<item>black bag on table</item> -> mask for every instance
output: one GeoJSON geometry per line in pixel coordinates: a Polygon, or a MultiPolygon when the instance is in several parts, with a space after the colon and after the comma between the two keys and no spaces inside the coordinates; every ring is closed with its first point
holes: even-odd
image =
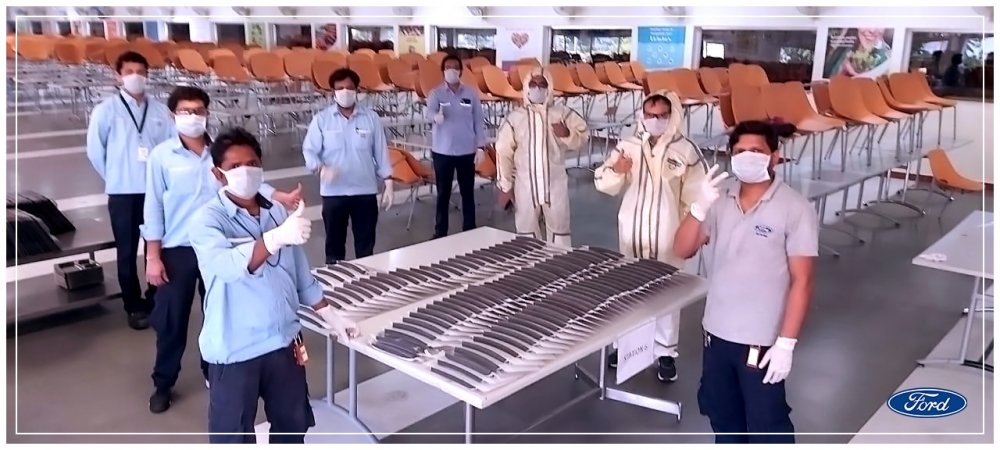
{"type": "Polygon", "coordinates": [[[58,208],[54,201],[36,192],[30,191],[25,191],[18,194],[9,194],[7,197],[7,208],[15,208],[33,215],[43,221],[52,235],[59,235],[70,232],[75,231],[75,227],[68,219],[58,208]]]}

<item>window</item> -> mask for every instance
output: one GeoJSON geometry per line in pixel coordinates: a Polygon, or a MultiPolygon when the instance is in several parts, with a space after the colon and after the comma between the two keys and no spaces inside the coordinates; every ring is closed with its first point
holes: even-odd
{"type": "Polygon", "coordinates": [[[216,24],[217,37],[217,41],[219,44],[226,43],[236,43],[242,45],[246,44],[246,36],[245,25],[241,24],[216,24]]]}
{"type": "Polygon", "coordinates": [[[814,55],[816,43],[816,30],[708,30],[702,29],[700,67],[727,67],[734,62],[759,65],[763,68],[771,82],[781,82],[794,81],[809,82],[812,78],[814,55]]]}
{"type": "Polygon", "coordinates": [[[312,47],[312,27],[309,25],[298,25],[274,24],[275,36],[275,41],[277,46],[286,47],[312,47]]]}
{"type": "Polygon", "coordinates": [[[908,67],[910,71],[918,70],[926,74],[933,91],[938,95],[977,99],[982,99],[983,95],[992,96],[993,84],[993,66],[994,36],[990,34],[913,32],[908,67]]]}
{"type": "Polygon", "coordinates": [[[625,61],[630,60],[632,34],[631,30],[599,29],[592,30],[572,29],[553,30],[551,59],[553,62],[567,60],[571,60],[591,62],[601,62],[610,60],[625,61]]]}
{"type": "Polygon", "coordinates": [[[95,37],[105,37],[105,26],[103,22],[99,21],[93,21],[89,23],[90,36],[95,37]]]}
{"type": "Polygon", "coordinates": [[[131,40],[140,37],[144,37],[145,35],[143,24],[142,22],[124,22],[125,30],[125,35],[126,39],[131,40]]]}
{"type": "Polygon", "coordinates": [[[438,49],[457,48],[474,50],[489,49],[495,49],[495,43],[496,31],[493,29],[472,29],[450,28],[437,28],[438,40],[438,49]]]}
{"type": "Polygon", "coordinates": [[[374,50],[385,49],[393,49],[395,40],[395,31],[393,27],[368,26],[348,26],[348,45],[349,51],[353,51],[359,48],[370,48],[374,50]]]}
{"type": "Polygon", "coordinates": [[[68,36],[72,34],[70,22],[65,21],[57,22],[57,27],[59,35],[64,36],[68,36]]]}
{"type": "Polygon", "coordinates": [[[167,23],[168,39],[169,39],[175,42],[190,42],[190,23],[167,23]]]}
{"type": "Polygon", "coordinates": [[[7,35],[16,34],[16,25],[15,21],[12,21],[8,20],[7,23],[7,35]]]}
{"type": "Polygon", "coordinates": [[[703,57],[708,58],[716,58],[725,59],[725,45],[721,43],[707,42],[703,42],[703,57]]]}
{"type": "Polygon", "coordinates": [[[31,33],[36,35],[40,35],[44,34],[43,30],[43,26],[42,22],[38,21],[32,21],[31,23],[30,21],[31,29],[31,33]]]}

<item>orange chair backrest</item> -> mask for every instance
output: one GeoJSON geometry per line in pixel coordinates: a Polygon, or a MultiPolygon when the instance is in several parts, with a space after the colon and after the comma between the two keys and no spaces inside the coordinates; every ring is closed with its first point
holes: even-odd
{"type": "Polygon", "coordinates": [[[637,81],[637,84],[641,84],[645,78],[647,73],[646,69],[642,63],[638,61],[630,61],[629,65],[631,66],[634,75],[637,81]]]}
{"type": "Polygon", "coordinates": [[[249,57],[248,66],[250,70],[256,78],[263,80],[279,80],[285,78],[285,72],[283,63],[281,58],[278,54],[269,52],[256,52],[249,57]]]}
{"type": "Polygon", "coordinates": [[[570,73],[572,71],[565,66],[560,64],[548,64],[547,69],[551,76],[553,83],[553,89],[557,91],[564,92],[575,93],[583,88],[575,84],[570,73]]]}
{"type": "Polygon", "coordinates": [[[315,54],[308,52],[297,52],[291,51],[283,56],[283,61],[286,74],[293,79],[304,80],[308,80],[312,78],[312,67],[315,61],[315,54]]]}
{"type": "Polygon", "coordinates": [[[760,97],[768,118],[780,118],[786,122],[796,122],[799,117],[794,117],[797,113],[792,110],[786,102],[784,96],[784,85],[781,83],[771,83],[760,87],[760,97]]]}
{"type": "Polygon", "coordinates": [[[396,182],[406,185],[412,185],[421,181],[420,177],[412,168],[406,156],[409,152],[395,147],[389,147],[389,155],[392,172],[391,178],[396,182]]]}
{"type": "Polygon", "coordinates": [[[830,97],[829,86],[829,82],[814,82],[811,86],[814,100],[815,102],[817,111],[821,114],[826,115],[833,115],[832,105],[830,97]]]}
{"type": "Polygon", "coordinates": [[[373,60],[364,58],[354,58],[349,60],[348,68],[356,72],[361,80],[361,84],[360,89],[367,90],[375,89],[383,83],[379,70],[373,60]]]}
{"type": "Polygon", "coordinates": [[[889,105],[884,97],[875,80],[863,77],[855,77],[850,80],[860,94],[866,109],[879,116],[884,116],[895,111],[889,105]]]}
{"type": "Polygon", "coordinates": [[[330,76],[337,70],[345,66],[334,61],[316,59],[313,64],[311,70],[313,82],[315,86],[322,90],[332,90],[332,86],[330,84],[330,76]]]}
{"type": "Polygon", "coordinates": [[[177,61],[183,70],[199,74],[207,75],[211,73],[211,69],[202,57],[201,53],[193,49],[179,49],[176,53],[177,61]]]}
{"type": "Polygon", "coordinates": [[[843,75],[831,77],[829,85],[829,95],[833,112],[837,115],[848,119],[857,120],[866,116],[870,116],[871,112],[865,107],[863,99],[855,84],[851,82],[851,78],[843,75]]]}
{"type": "Polygon", "coordinates": [[[727,91],[730,89],[730,77],[729,70],[726,68],[719,67],[713,69],[722,85],[724,90],[727,91]]]}
{"type": "Polygon", "coordinates": [[[426,60],[424,56],[418,53],[405,53],[400,55],[398,59],[404,62],[409,65],[411,69],[415,70],[418,69],[419,63],[426,60]]]}
{"type": "Polygon", "coordinates": [[[232,55],[218,55],[215,59],[212,67],[218,77],[227,81],[242,82],[247,82],[251,80],[250,74],[247,71],[240,63],[236,56],[232,55]]]}
{"type": "Polygon", "coordinates": [[[731,96],[731,101],[734,119],[737,123],[752,120],[766,120],[769,118],[762,99],[761,87],[743,84],[732,85],[731,96]]]}
{"type": "Polygon", "coordinates": [[[444,83],[443,73],[438,66],[434,66],[431,62],[426,62],[421,65],[418,73],[420,88],[424,96],[429,95],[430,91],[444,83]]]}
{"type": "Polygon", "coordinates": [[[621,68],[617,63],[610,61],[603,63],[606,75],[610,83],[614,85],[623,85],[631,82],[626,77],[621,68]]]}
{"type": "Polygon", "coordinates": [[[683,68],[673,70],[673,75],[679,90],[678,94],[682,97],[691,98],[702,98],[706,96],[698,80],[698,76],[696,72],[690,69],[683,68]]]}
{"type": "Polygon", "coordinates": [[[698,75],[702,86],[707,94],[714,96],[722,95],[725,91],[721,82],[718,77],[717,72],[707,67],[702,67],[698,69],[698,75]]]}
{"type": "Polygon", "coordinates": [[[497,176],[496,155],[495,150],[492,145],[488,145],[485,149],[485,155],[475,167],[476,174],[489,180],[494,180],[497,176]]]}
{"type": "Polygon", "coordinates": [[[667,90],[677,92],[679,88],[675,75],[672,71],[652,71],[646,73],[646,85],[645,87],[648,93],[654,92],[660,90],[667,90]]]}
{"type": "Polygon", "coordinates": [[[509,94],[514,90],[508,81],[501,69],[495,66],[484,66],[482,72],[481,72],[489,92],[494,95],[509,94]]]}
{"type": "Polygon", "coordinates": [[[412,69],[408,63],[400,59],[390,60],[386,68],[390,84],[409,90],[414,90],[415,75],[417,72],[412,69]]]}
{"type": "Polygon", "coordinates": [[[579,63],[574,66],[574,68],[579,78],[581,86],[592,91],[597,90],[606,90],[610,88],[599,80],[598,76],[594,67],[589,64],[583,63],[579,63]]]}
{"type": "Polygon", "coordinates": [[[641,84],[641,81],[636,78],[632,66],[629,62],[620,63],[620,68],[624,76],[627,81],[632,83],[641,84]]]}
{"type": "Polygon", "coordinates": [[[347,56],[341,53],[335,52],[323,52],[316,55],[316,61],[325,61],[332,62],[338,64],[343,67],[348,65],[348,61],[347,56]]]}

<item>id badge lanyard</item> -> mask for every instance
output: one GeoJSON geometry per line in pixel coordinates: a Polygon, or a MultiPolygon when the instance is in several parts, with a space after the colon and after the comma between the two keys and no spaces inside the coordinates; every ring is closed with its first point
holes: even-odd
{"type": "Polygon", "coordinates": [[[141,122],[137,119],[131,108],[125,98],[121,96],[118,97],[125,108],[137,130],[139,137],[140,145],[142,145],[143,132],[146,122],[149,104],[148,98],[144,103],[141,122]]]}

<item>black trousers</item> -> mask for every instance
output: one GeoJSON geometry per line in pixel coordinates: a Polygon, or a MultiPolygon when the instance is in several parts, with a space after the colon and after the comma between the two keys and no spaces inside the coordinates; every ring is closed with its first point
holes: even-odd
{"type": "MultiPolygon", "coordinates": [[[[753,368],[747,365],[750,346],[731,342],[706,333],[703,356],[703,368],[701,382],[697,396],[701,413],[707,416],[716,435],[716,443],[794,443],[794,436],[790,434],[780,435],[751,435],[731,433],[793,433],[794,429],[789,416],[791,409],[786,401],[784,381],[774,384],[764,384],[763,379],[768,369],[753,368]]],[[[758,363],[767,350],[767,346],[759,349],[758,363]]]]}
{"type": "Polygon", "coordinates": [[[273,444],[286,443],[303,443],[305,432],[316,423],[309,403],[305,368],[297,364],[291,347],[285,347],[250,360],[231,364],[209,364],[210,396],[208,433],[242,433],[229,435],[219,434],[210,434],[209,443],[255,443],[255,421],[259,399],[263,399],[265,411],[270,427],[269,443],[273,444]],[[296,433],[288,435],[279,435],[275,433],[296,433]]]}
{"type": "Polygon", "coordinates": [[[346,259],[346,244],[348,223],[350,222],[354,240],[355,258],[361,258],[372,255],[374,250],[376,229],[378,216],[378,206],[377,195],[344,196],[335,196],[323,197],[322,215],[326,232],[325,251],[326,263],[329,264],[346,259]]]}
{"type": "Polygon", "coordinates": [[[448,235],[449,221],[449,210],[453,179],[456,173],[462,200],[463,232],[476,228],[475,202],[474,193],[475,161],[475,154],[454,156],[432,153],[437,191],[435,237],[442,237],[448,235]]]}
{"type": "MultiPolygon", "coordinates": [[[[199,272],[196,254],[191,247],[162,248],[161,257],[169,281],[157,290],[154,309],[151,318],[151,324],[156,332],[156,355],[152,377],[156,390],[168,390],[176,384],[181,368],[181,361],[186,348],[190,318],[196,286],[204,303],[205,286],[199,272]]],[[[201,366],[202,374],[207,379],[207,364],[202,359],[201,366]]]]}
{"type": "Polygon", "coordinates": [[[138,243],[141,237],[140,228],[143,222],[143,214],[144,194],[109,194],[108,207],[112,229],[117,251],[117,270],[118,280],[122,293],[125,311],[129,313],[146,312],[152,311],[156,287],[148,285],[143,299],[138,273],[137,264],[138,243]]]}

